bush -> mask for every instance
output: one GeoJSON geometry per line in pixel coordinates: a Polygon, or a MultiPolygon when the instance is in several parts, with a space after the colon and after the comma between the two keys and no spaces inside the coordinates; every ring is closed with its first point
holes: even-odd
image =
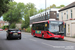
{"type": "Polygon", "coordinates": [[[75,38],[75,35],[72,37],[75,38]]]}
{"type": "Polygon", "coordinates": [[[31,32],[31,28],[29,27],[24,31],[29,32],[31,32]]]}
{"type": "Polygon", "coordinates": [[[22,29],[25,28],[25,24],[22,24],[21,27],[22,29]]]}
{"type": "Polygon", "coordinates": [[[8,29],[8,25],[4,25],[3,27],[2,25],[2,29],[8,29]]]}

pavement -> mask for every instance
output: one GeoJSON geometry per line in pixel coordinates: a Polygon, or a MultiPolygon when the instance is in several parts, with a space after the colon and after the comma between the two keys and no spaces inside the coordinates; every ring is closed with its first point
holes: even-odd
{"type": "MultiPolygon", "coordinates": [[[[75,42],[75,38],[70,37],[66,37],[65,35],[64,39],[65,41],[74,42],[75,42]]],[[[32,34],[27,32],[25,33],[27,34],[31,35],[32,34]]],[[[24,33],[26,32],[21,32],[24,33]]]]}
{"type": "Polygon", "coordinates": [[[72,42],[75,42],[75,38],[69,37],[64,37],[64,40],[72,42]]]}

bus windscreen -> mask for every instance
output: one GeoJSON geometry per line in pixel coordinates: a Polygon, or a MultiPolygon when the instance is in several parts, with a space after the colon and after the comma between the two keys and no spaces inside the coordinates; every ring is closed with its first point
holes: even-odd
{"type": "Polygon", "coordinates": [[[54,21],[50,21],[49,27],[49,31],[52,32],[58,32],[63,33],[64,32],[63,23],[63,22],[54,21]]]}

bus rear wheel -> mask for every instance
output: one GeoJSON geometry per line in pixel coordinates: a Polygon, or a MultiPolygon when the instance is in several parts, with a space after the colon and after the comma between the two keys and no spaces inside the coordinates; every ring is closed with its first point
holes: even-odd
{"type": "Polygon", "coordinates": [[[42,34],[42,38],[44,38],[44,34],[42,34]]]}
{"type": "Polygon", "coordinates": [[[34,38],[35,37],[35,33],[33,33],[34,38]]]}

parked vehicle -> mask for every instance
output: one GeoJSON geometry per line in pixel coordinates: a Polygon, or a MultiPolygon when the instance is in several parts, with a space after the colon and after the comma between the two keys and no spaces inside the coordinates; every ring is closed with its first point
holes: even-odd
{"type": "Polygon", "coordinates": [[[4,30],[0,28],[0,31],[2,31],[4,30]]]}
{"type": "Polygon", "coordinates": [[[8,38],[6,39],[17,38],[21,39],[21,31],[17,29],[10,29],[6,31],[7,33],[6,37],[8,38]]]}

